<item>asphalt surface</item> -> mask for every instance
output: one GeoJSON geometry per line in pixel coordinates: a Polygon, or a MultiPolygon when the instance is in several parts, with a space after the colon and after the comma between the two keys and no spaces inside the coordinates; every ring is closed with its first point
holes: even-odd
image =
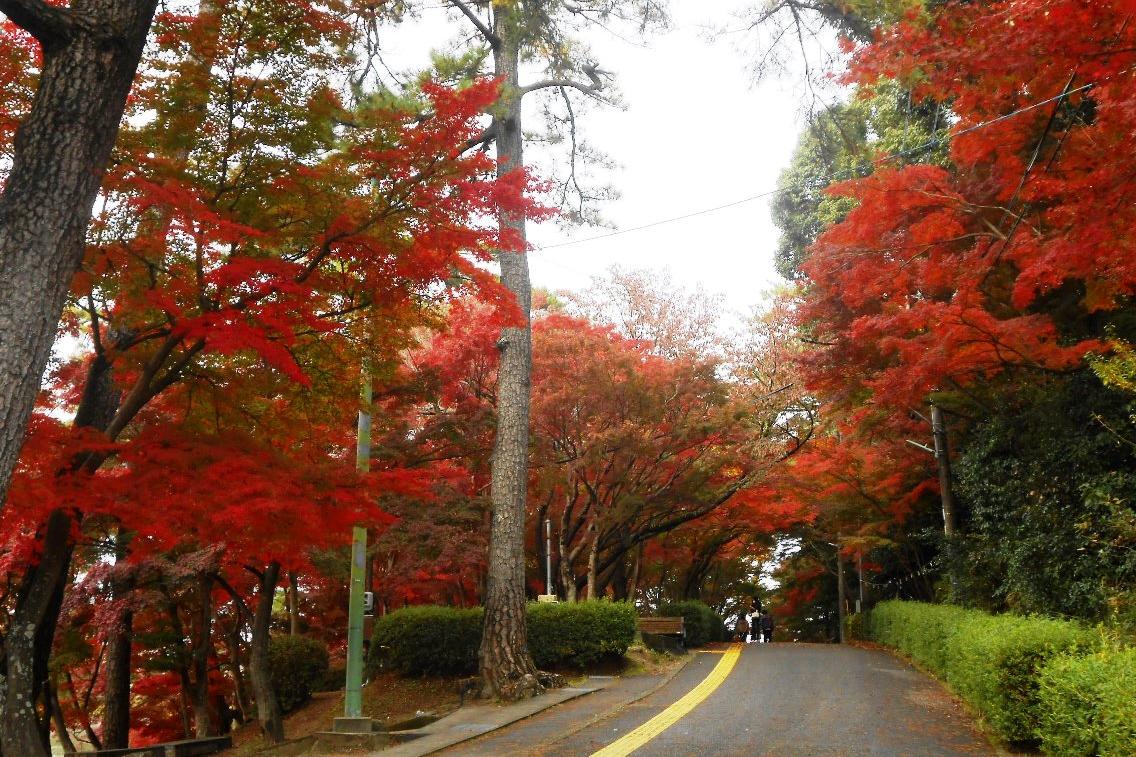
{"type": "MultiPolygon", "coordinates": [[[[938,683],[885,653],[843,646],[776,643],[746,646],[735,667],[717,689],[679,721],[633,752],[637,757],[695,755],[706,757],[710,755],[967,755],[996,753],[974,727],[970,719],[938,683]]],[[[586,756],[604,747],[656,716],[697,686],[723,658],[720,654],[701,653],[664,687],[635,703],[600,715],[603,719],[583,726],[564,739],[556,736],[572,730],[563,721],[540,728],[542,716],[502,731],[499,739],[509,738],[511,743],[481,743],[446,753],[586,756]]],[[[588,708],[588,697],[583,697],[573,707],[588,708]]]]}

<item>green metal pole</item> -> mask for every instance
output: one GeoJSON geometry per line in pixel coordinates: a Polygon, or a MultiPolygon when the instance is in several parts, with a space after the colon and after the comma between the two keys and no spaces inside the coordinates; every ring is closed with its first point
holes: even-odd
{"type": "MultiPolygon", "coordinates": [[[[347,665],[346,674],[345,718],[362,718],[362,696],[364,605],[366,562],[367,530],[361,526],[354,526],[351,555],[347,665]]],[[[356,468],[362,473],[370,468],[372,382],[368,368],[364,366],[360,396],[361,404],[358,418],[356,468]]]]}
{"type": "Polygon", "coordinates": [[[362,718],[363,627],[364,607],[364,585],[367,533],[365,528],[356,525],[353,529],[353,537],[351,554],[348,647],[346,674],[345,718],[362,718]]]}

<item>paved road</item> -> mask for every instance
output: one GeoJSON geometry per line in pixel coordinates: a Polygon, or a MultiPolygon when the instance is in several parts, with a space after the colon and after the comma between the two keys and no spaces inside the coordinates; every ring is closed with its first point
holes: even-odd
{"type": "MultiPolygon", "coordinates": [[[[608,755],[629,754],[627,740],[619,741],[661,713],[671,717],[685,709],[686,713],[640,745],[642,738],[630,740],[635,757],[676,757],[682,755],[810,755],[924,755],[995,754],[989,744],[977,733],[969,719],[937,683],[885,653],[833,645],[775,644],[745,646],[732,669],[704,699],[687,695],[698,687],[705,694],[707,677],[722,679],[722,654],[702,653],[661,690],[558,742],[553,727],[545,731],[550,740],[522,751],[515,742],[497,753],[584,757],[614,744],[608,755]]],[[[470,755],[491,753],[495,745],[489,740],[468,747],[470,755]]],[[[530,730],[539,725],[539,716],[526,727],[530,730]]]]}

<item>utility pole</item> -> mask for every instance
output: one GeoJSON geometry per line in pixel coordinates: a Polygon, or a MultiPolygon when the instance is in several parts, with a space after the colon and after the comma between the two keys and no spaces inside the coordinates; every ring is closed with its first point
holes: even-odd
{"type": "Polygon", "coordinates": [[[846,601],[845,592],[845,582],[843,561],[841,555],[841,536],[838,535],[836,546],[837,577],[838,583],[838,616],[839,632],[838,637],[841,644],[845,644],[845,605],[846,601]]]}
{"type": "Polygon", "coordinates": [[[861,550],[857,555],[857,565],[858,579],[859,597],[857,601],[857,614],[863,612],[865,608],[864,582],[863,569],[863,554],[861,550]]]}
{"type": "Polygon", "coordinates": [[[546,518],[545,523],[546,547],[546,595],[552,595],[552,577],[551,554],[551,520],[546,518]]]}
{"type": "Polygon", "coordinates": [[[934,445],[934,454],[937,462],[944,524],[944,534],[949,539],[955,535],[956,528],[955,515],[955,505],[951,483],[951,474],[948,443],[946,430],[941,409],[936,405],[931,405],[931,417],[934,445]]]}
{"type": "Polygon", "coordinates": [[[552,572],[551,549],[551,520],[546,518],[544,523],[546,542],[545,548],[546,566],[546,594],[538,596],[538,602],[547,603],[555,603],[559,601],[557,596],[552,590],[552,572]]]}
{"type": "Polygon", "coordinates": [[[938,476],[941,498],[945,547],[944,551],[947,562],[946,569],[953,597],[956,601],[961,599],[961,583],[959,579],[956,537],[957,526],[956,517],[956,505],[953,495],[948,439],[946,428],[941,409],[937,405],[931,404],[931,422],[933,437],[933,449],[912,440],[906,440],[911,445],[933,454],[937,462],[938,476]]]}
{"type": "MultiPolygon", "coordinates": [[[[367,529],[357,524],[353,529],[351,552],[346,677],[344,717],[334,719],[333,730],[337,732],[368,734],[372,732],[371,718],[362,716],[362,688],[364,628],[364,598],[366,575],[367,529]]],[[[372,383],[368,364],[363,365],[357,431],[356,467],[359,472],[368,472],[370,467],[372,383]]]]}

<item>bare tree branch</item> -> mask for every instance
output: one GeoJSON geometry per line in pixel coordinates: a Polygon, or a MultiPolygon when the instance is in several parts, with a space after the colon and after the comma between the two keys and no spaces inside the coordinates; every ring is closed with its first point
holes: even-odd
{"type": "Polygon", "coordinates": [[[561,79],[557,78],[542,80],[526,86],[521,87],[520,92],[521,96],[534,91],[550,88],[571,88],[589,96],[602,98],[601,93],[605,87],[605,80],[601,77],[610,77],[612,73],[599,69],[595,64],[590,64],[583,67],[582,71],[590,79],[590,85],[568,79],[561,79]]]}
{"type": "Polygon", "coordinates": [[[501,40],[490,28],[476,13],[471,7],[461,0],[446,0],[450,5],[456,8],[466,16],[490,45],[495,49],[501,45],[501,40]]]}

